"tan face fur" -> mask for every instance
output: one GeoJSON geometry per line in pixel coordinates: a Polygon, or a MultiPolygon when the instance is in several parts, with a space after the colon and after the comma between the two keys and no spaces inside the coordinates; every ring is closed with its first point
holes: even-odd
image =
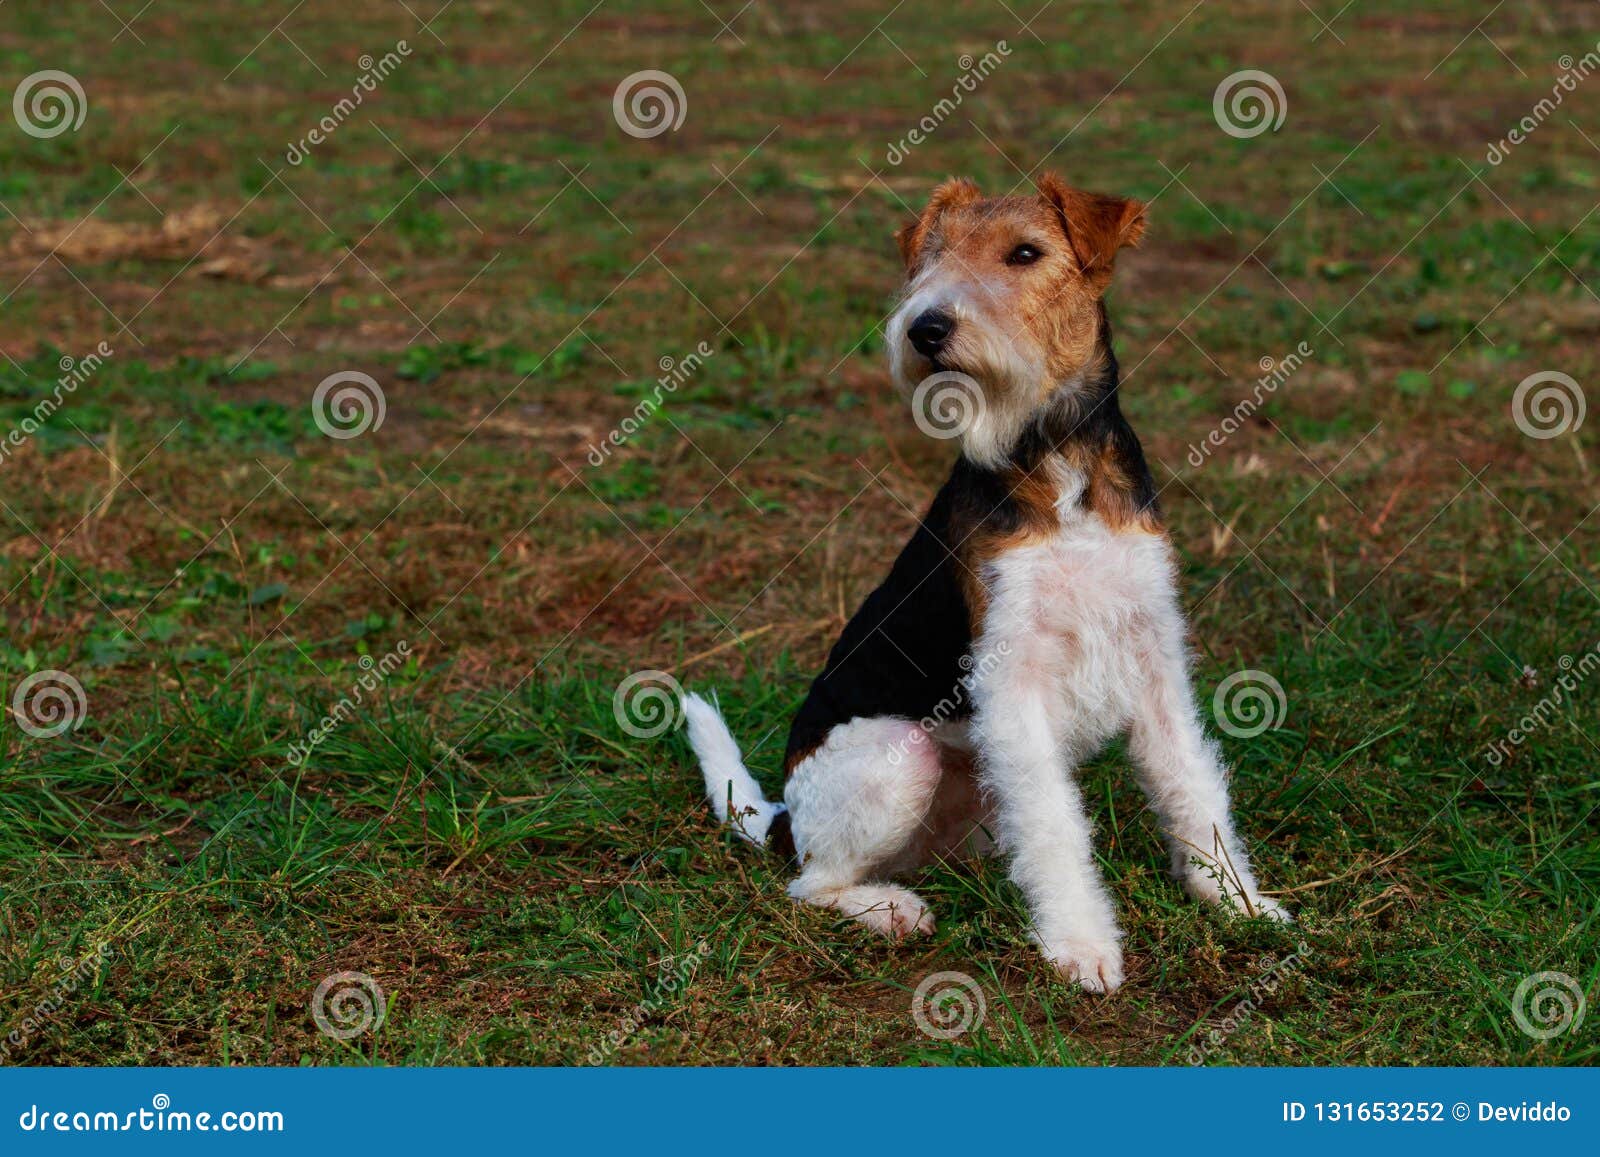
{"type": "Polygon", "coordinates": [[[985,198],[969,179],[951,179],[937,187],[920,217],[896,234],[908,271],[902,302],[889,322],[888,339],[892,372],[897,384],[909,392],[937,371],[956,371],[975,382],[980,398],[976,413],[962,433],[963,452],[979,464],[997,466],[1033,413],[1053,397],[1081,385],[1099,365],[1100,299],[1110,282],[1115,255],[1122,246],[1136,243],[1145,228],[1144,206],[1135,201],[1086,193],[1069,187],[1052,173],[1042,176],[1037,195],[985,198]],[[936,350],[930,350],[928,335],[947,322],[949,329],[936,350]],[[913,336],[923,322],[921,349],[913,336]]]}

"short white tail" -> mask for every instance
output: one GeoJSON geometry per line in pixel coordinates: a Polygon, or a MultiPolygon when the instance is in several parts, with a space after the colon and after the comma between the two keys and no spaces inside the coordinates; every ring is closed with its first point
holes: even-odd
{"type": "Polygon", "coordinates": [[[744,765],[736,742],[715,704],[693,693],[685,693],[682,702],[690,743],[700,761],[710,805],[719,821],[732,824],[740,837],[757,846],[765,846],[773,819],[786,811],[785,804],[766,801],[760,787],[744,765]]]}

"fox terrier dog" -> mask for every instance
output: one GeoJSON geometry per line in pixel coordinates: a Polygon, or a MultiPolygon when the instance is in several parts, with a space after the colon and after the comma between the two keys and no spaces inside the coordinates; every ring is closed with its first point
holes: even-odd
{"type": "Polygon", "coordinates": [[[788,889],[795,900],[835,909],[892,938],[934,929],[933,914],[916,894],[889,881],[939,857],[999,850],[1028,906],[1032,940],[1065,979],[1095,993],[1114,991],[1124,980],[1121,930],[1094,861],[1091,825],[1074,773],[1115,735],[1127,731],[1132,764],[1170,846],[1173,872],[1191,896],[1283,922],[1289,913],[1260,892],[1230,811],[1227,770],[1219,746],[1204,732],[1190,680],[1174,558],[1139,441],[1118,407],[1118,373],[1104,301],[1118,251],[1141,240],[1147,217],[1139,201],[1083,192],[1047,173],[1034,196],[985,197],[969,179],[938,185],[921,216],[895,235],[908,272],[902,299],[886,328],[893,379],[920,401],[930,384],[961,392],[960,457],[889,573],[848,622],[793,720],[786,751],[784,803],[767,802],[716,707],[695,694],[684,696],[685,719],[715,814],[749,841],[793,855],[800,871],[788,889]]]}

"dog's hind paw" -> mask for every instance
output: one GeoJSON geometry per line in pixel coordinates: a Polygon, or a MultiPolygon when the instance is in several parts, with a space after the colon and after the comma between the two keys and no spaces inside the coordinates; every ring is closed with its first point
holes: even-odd
{"type": "Polygon", "coordinates": [[[872,889],[864,888],[856,889],[855,903],[867,905],[860,910],[850,913],[856,920],[872,930],[897,941],[915,935],[932,933],[936,926],[932,910],[918,896],[906,889],[890,887],[872,889]]]}

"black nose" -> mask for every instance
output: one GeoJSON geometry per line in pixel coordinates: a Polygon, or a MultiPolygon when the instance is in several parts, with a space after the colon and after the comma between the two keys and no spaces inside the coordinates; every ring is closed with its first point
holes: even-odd
{"type": "Polygon", "coordinates": [[[936,310],[928,310],[916,317],[908,328],[907,334],[914,348],[922,355],[931,358],[940,352],[954,328],[955,322],[949,315],[936,310]]]}

